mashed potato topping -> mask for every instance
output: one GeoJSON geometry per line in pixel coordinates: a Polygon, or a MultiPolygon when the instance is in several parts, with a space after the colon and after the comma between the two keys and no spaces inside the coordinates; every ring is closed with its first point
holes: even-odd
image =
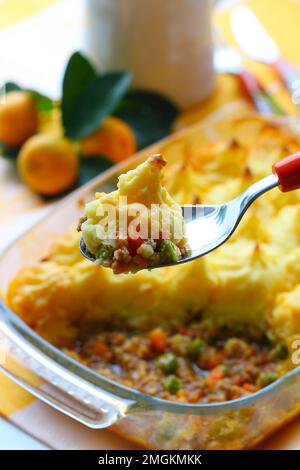
{"type": "MultiPolygon", "coordinates": [[[[250,208],[236,233],[226,244],[204,257],[183,265],[156,270],[116,276],[109,270],[83,259],[78,250],[79,235],[74,230],[56,243],[48,260],[22,270],[11,283],[8,295],[8,301],[11,308],[41,334],[54,343],[60,345],[72,340],[83,326],[97,323],[122,326],[122,328],[145,329],[167,324],[185,322],[200,318],[219,327],[226,325],[237,330],[244,325],[258,327],[262,330],[269,328],[285,340],[300,333],[300,292],[300,190],[284,194],[275,189],[260,199],[250,208]]],[[[162,149],[168,161],[164,171],[163,184],[177,204],[202,203],[208,204],[223,203],[237,195],[250,184],[270,173],[272,164],[288,154],[298,151],[300,147],[300,138],[276,125],[258,120],[255,131],[244,132],[247,128],[243,122],[243,132],[234,131],[234,140],[204,144],[195,137],[192,141],[176,139],[162,149]]],[[[126,179],[120,178],[121,188],[129,194],[126,179]]]]}
{"type": "Polygon", "coordinates": [[[174,263],[187,256],[187,244],[184,235],[184,220],[180,206],[172,198],[161,184],[162,170],[166,163],[162,156],[158,154],[150,157],[136,168],[119,177],[118,189],[108,194],[104,193],[96,193],[96,200],[89,202],[86,206],[84,219],[80,221],[79,229],[82,233],[82,237],[88,250],[94,257],[97,263],[107,267],[111,267],[114,273],[135,272],[143,268],[174,263]]]}

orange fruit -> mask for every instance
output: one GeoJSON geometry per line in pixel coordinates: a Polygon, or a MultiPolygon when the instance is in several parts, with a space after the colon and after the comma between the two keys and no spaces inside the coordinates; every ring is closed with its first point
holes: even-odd
{"type": "Polygon", "coordinates": [[[0,142],[1,142],[10,147],[19,147],[30,137],[37,132],[38,124],[38,111],[33,98],[29,93],[21,91],[15,91],[7,94],[5,103],[0,105],[0,142]]]}
{"type": "Polygon", "coordinates": [[[115,162],[120,162],[136,152],[136,143],[134,135],[130,127],[123,121],[116,117],[110,116],[105,119],[97,130],[87,137],[81,140],[80,146],[82,155],[88,156],[97,155],[103,155],[115,162]]]}
{"type": "Polygon", "coordinates": [[[17,159],[17,166],[21,179],[35,192],[42,195],[56,195],[70,188],[74,183],[78,174],[79,164],[78,157],[73,145],[67,139],[58,138],[45,134],[38,134],[28,139],[21,149],[17,159]]]}

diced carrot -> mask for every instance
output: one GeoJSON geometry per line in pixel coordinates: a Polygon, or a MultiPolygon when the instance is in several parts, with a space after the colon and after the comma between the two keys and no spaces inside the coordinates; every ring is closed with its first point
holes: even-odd
{"type": "Polygon", "coordinates": [[[238,386],[242,386],[242,385],[244,381],[244,377],[240,374],[236,374],[232,379],[232,384],[238,386]]]}
{"type": "Polygon", "coordinates": [[[223,369],[220,367],[216,367],[211,371],[210,376],[217,380],[224,378],[225,374],[223,369]]]}
{"type": "Polygon", "coordinates": [[[134,262],[139,266],[142,268],[143,268],[147,267],[148,263],[148,260],[139,255],[135,255],[134,258],[134,262]]]}
{"type": "Polygon", "coordinates": [[[270,359],[268,354],[267,352],[262,354],[261,353],[260,360],[260,364],[266,364],[268,363],[270,359]]]}
{"type": "Polygon", "coordinates": [[[188,332],[188,328],[184,326],[179,326],[178,329],[178,333],[182,335],[186,335],[188,332]]]}
{"type": "Polygon", "coordinates": [[[247,391],[251,393],[255,393],[253,392],[257,391],[257,387],[254,385],[250,383],[247,382],[243,384],[243,388],[246,392],[247,391]]]}
{"type": "Polygon", "coordinates": [[[95,340],[95,341],[92,348],[94,353],[101,356],[105,356],[107,354],[108,350],[108,349],[105,343],[99,340],[95,340]]]}
{"type": "Polygon", "coordinates": [[[225,375],[223,370],[219,367],[215,367],[205,379],[205,385],[211,388],[221,379],[223,379],[225,375]]]}
{"type": "Polygon", "coordinates": [[[128,270],[128,264],[118,261],[114,261],[112,265],[113,270],[114,274],[119,274],[126,273],[128,270]]]}
{"type": "Polygon", "coordinates": [[[140,237],[136,239],[131,238],[129,234],[128,237],[128,250],[131,256],[133,256],[135,255],[137,250],[142,244],[144,240],[141,238],[140,237]]]}
{"type": "Polygon", "coordinates": [[[239,399],[242,395],[241,391],[239,390],[234,390],[236,391],[232,391],[230,397],[231,400],[239,399]]]}
{"type": "Polygon", "coordinates": [[[210,357],[206,359],[203,360],[205,360],[206,368],[210,370],[212,370],[219,365],[223,363],[223,358],[221,354],[216,353],[213,357],[210,357]]]}
{"type": "Polygon", "coordinates": [[[153,347],[159,352],[164,352],[167,347],[167,336],[166,332],[162,329],[161,328],[157,328],[153,330],[149,333],[149,334],[151,341],[153,347]]]}
{"type": "Polygon", "coordinates": [[[184,388],[180,389],[177,393],[177,397],[179,398],[183,398],[186,399],[188,395],[185,389],[184,388]]]}
{"type": "Polygon", "coordinates": [[[214,387],[216,383],[216,379],[215,379],[209,375],[206,378],[205,376],[204,385],[207,386],[208,388],[212,388],[214,387]]]}

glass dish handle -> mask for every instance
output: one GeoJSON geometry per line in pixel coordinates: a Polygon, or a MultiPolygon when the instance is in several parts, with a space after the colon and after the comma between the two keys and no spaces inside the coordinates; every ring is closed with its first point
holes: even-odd
{"type": "Polygon", "coordinates": [[[14,331],[0,316],[0,371],[34,396],[64,414],[91,428],[98,429],[105,428],[115,423],[120,419],[126,416],[128,411],[134,403],[130,400],[118,397],[90,383],[66,370],[53,360],[36,349],[21,336],[18,331],[14,331]]]}
{"type": "Polygon", "coordinates": [[[112,424],[118,420],[118,418],[114,419],[112,416],[85,408],[84,408],[80,402],[74,399],[73,400],[66,394],[60,391],[59,398],[55,397],[57,390],[52,393],[47,392],[46,390],[34,385],[10,371],[4,366],[0,365],[0,371],[4,373],[5,375],[31,394],[53,408],[83,424],[91,428],[98,429],[106,427],[112,424]]]}

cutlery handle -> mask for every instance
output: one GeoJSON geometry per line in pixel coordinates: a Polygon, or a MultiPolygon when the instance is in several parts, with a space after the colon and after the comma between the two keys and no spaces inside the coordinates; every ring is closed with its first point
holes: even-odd
{"type": "Polygon", "coordinates": [[[288,61],[284,57],[280,57],[273,65],[273,67],[279,76],[284,82],[292,97],[293,104],[300,105],[299,92],[297,89],[297,87],[299,91],[300,85],[300,69],[295,66],[288,61]],[[298,100],[297,98],[298,95],[298,100]]]}
{"type": "Polygon", "coordinates": [[[273,172],[277,175],[279,182],[281,191],[286,192],[291,191],[296,189],[300,189],[300,152],[289,156],[278,162],[273,165],[273,172]]]}
{"type": "Polygon", "coordinates": [[[248,95],[252,101],[259,113],[263,115],[278,114],[283,114],[281,110],[277,104],[270,98],[264,89],[256,78],[253,74],[244,69],[238,74],[241,80],[248,95]]]}

